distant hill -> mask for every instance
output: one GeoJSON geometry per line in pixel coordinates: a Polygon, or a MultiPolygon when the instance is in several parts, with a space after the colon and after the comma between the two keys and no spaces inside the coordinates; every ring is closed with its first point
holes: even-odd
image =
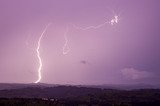
{"type": "Polygon", "coordinates": [[[35,87],[43,88],[48,87],[52,87],[57,86],[59,85],[52,84],[38,83],[39,84],[31,83],[26,84],[18,83],[0,83],[0,90],[9,89],[17,89],[30,87],[34,88],[35,87]]]}
{"type": "Polygon", "coordinates": [[[145,89],[127,90],[122,90],[110,89],[92,88],[86,87],[68,86],[61,86],[49,87],[45,87],[39,86],[41,87],[35,86],[31,87],[31,86],[29,87],[13,89],[6,89],[0,90],[0,98],[59,98],[76,97],[88,95],[99,94],[118,94],[116,95],[123,93],[127,96],[127,94],[133,94],[134,96],[134,93],[143,94],[143,93],[149,95],[147,94],[152,94],[157,93],[160,97],[160,89],[145,89]]]}
{"type": "Polygon", "coordinates": [[[124,90],[128,90],[141,89],[160,89],[160,84],[158,85],[154,85],[146,84],[140,83],[142,84],[110,84],[98,85],[88,86],[91,87],[101,88],[108,89],[113,89],[124,90]]]}
{"type": "MultiPolygon", "coordinates": [[[[112,89],[125,90],[140,89],[160,89],[160,84],[158,85],[141,84],[140,84],[106,84],[102,85],[73,85],[77,87],[82,87],[95,88],[108,89],[112,89]]],[[[18,83],[0,83],[0,90],[9,89],[13,89],[28,88],[36,88],[34,87],[38,88],[36,87],[41,88],[51,87],[62,86],[74,86],[72,85],[66,85],[54,84],[38,83],[39,84],[31,83],[26,84],[18,83]]]]}
{"type": "Polygon", "coordinates": [[[13,89],[0,90],[0,97],[3,98],[18,98],[16,97],[21,98],[56,98],[54,97],[58,98],[75,97],[84,95],[98,93],[102,92],[102,90],[98,88],[92,88],[82,87],[66,86],[58,86],[56,87],[47,87],[43,88],[37,87],[29,87],[25,88],[13,89]]]}
{"type": "Polygon", "coordinates": [[[91,94],[101,94],[108,93],[113,92],[111,93],[124,92],[130,92],[137,91],[143,89],[144,89],[143,91],[149,90],[147,91],[151,92],[155,92],[153,91],[159,92],[160,90],[160,89],[157,88],[152,86],[143,85],[139,86],[119,85],[103,85],[99,86],[93,85],[85,85],[87,86],[81,85],[74,86],[68,85],[62,85],[46,84],[42,83],[36,84],[12,84],[2,83],[4,84],[0,84],[0,98],[16,98],[14,97],[23,98],[44,98],[42,97],[50,98],[54,97],[61,98],[72,97],[76,97],[91,94]]]}

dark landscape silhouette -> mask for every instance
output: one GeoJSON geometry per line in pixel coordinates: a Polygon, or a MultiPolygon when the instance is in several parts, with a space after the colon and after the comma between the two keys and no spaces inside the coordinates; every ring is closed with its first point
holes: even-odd
{"type": "Polygon", "coordinates": [[[135,85],[135,88],[133,88],[133,85],[103,85],[88,85],[90,86],[84,85],[79,85],[75,86],[69,85],[63,85],[45,84],[41,83],[37,84],[12,84],[2,83],[4,84],[0,84],[0,106],[152,106],[159,106],[160,104],[160,90],[158,86],[150,86],[141,84],[141,86],[135,85]],[[149,88],[144,88],[147,86],[149,88]]]}

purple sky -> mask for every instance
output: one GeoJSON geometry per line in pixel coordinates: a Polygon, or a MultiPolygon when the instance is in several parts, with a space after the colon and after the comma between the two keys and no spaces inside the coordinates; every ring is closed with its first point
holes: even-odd
{"type": "Polygon", "coordinates": [[[46,25],[50,22],[52,23],[46,32],[41,42],[40,52],[42,59],[43,65],[41,82],[47,83],[66,84],[113,84],[130,83],[128,84],[143,83],[156,84],[160,82],[160,28],[160,12],[159,14],[160,6],[160,0],[0,0],[0,82],[32,83],[36,81],[38,77],[38,60],[36,54],[36,48],[38,39],[46,25]],[[69,22],[81,27],[87,27],[92,25],[96,26],[114,17],[115,13],[119,16],[119,20],[118,24],[111,26],[113,25],[108,24],[98,29],[92,29],[84,31],[82,30],[78,30],[69,25],[69,22]],[[69,26],[69,31],[67,35],[68,39],[68,44],[70,48],[70,52],[66,55],[62,55],[62,48],[65,42],[64,35],[67,26],[69,26]]]}

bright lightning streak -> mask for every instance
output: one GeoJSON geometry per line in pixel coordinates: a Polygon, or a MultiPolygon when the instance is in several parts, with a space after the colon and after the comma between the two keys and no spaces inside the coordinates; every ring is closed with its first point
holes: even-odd
{"type": "Polygon", "coordinates": [[[105,22],[96,26],[89,26],[85,28],[80,27],[73,24],[70,24],[75,28],[81,30],[85,30],[94,29],[98,29],[106,25],[107,24],[111,24],[112,25],[117,24],[119,20],[117,15],[115,15],[114,18],[109,21],[105,21],[105,22]]]}
{"type": "MultiPolygon", "coordinates": [[[[119,21],[119,19],[117,15],[115,15],[114,18],[109,21],[105,21],[105,22],[96,26],[89,26],[84,28],[82,27],[77,26],[74,24],[70,23],[75,29],[82,30],[87,30],[94,29],[98,29],[105,26],[105,25],[109,24],[113,25],[118,23],[119,21]]],[[[68,30],[68,26],[67,29],[64,35],[65,43],[63,47],[63,54],[66,55],[70,50],[68,44],[67,34],[69,29],[68,30]]]]}
{"type": "Polygon", "coordinates": [[[37,45],[36,51],[38,60],[39,61],[38,74],[38,79],[34,82],[36,83],[40,82],[41,78],[42,78],[41,75],[42,65],[42,61],[39,50],[41,45],[41,41],[43,37],[45,32],[46,32],[47,29],[50,24],[48,24],[43,31],[40,36],[38,40],[37,45]]]}
{"type": "Polygon", "coordinates": [[[68,34],[69,28],[67,26],[66,31],[64,34],[65,43],[63,47],[63,54],[66,55],[70,50],[69,46],[68,45],[67,32],[68,34]]]}

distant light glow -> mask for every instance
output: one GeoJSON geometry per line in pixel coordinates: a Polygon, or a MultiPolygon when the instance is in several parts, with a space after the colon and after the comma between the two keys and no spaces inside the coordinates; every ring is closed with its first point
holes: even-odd
{"type": "Polygon", "coordinates": [[[119,20],[117,15],[116,14],[112,20],[111,18],[110,24],[112,25],[117,24],[119,20]]]}

